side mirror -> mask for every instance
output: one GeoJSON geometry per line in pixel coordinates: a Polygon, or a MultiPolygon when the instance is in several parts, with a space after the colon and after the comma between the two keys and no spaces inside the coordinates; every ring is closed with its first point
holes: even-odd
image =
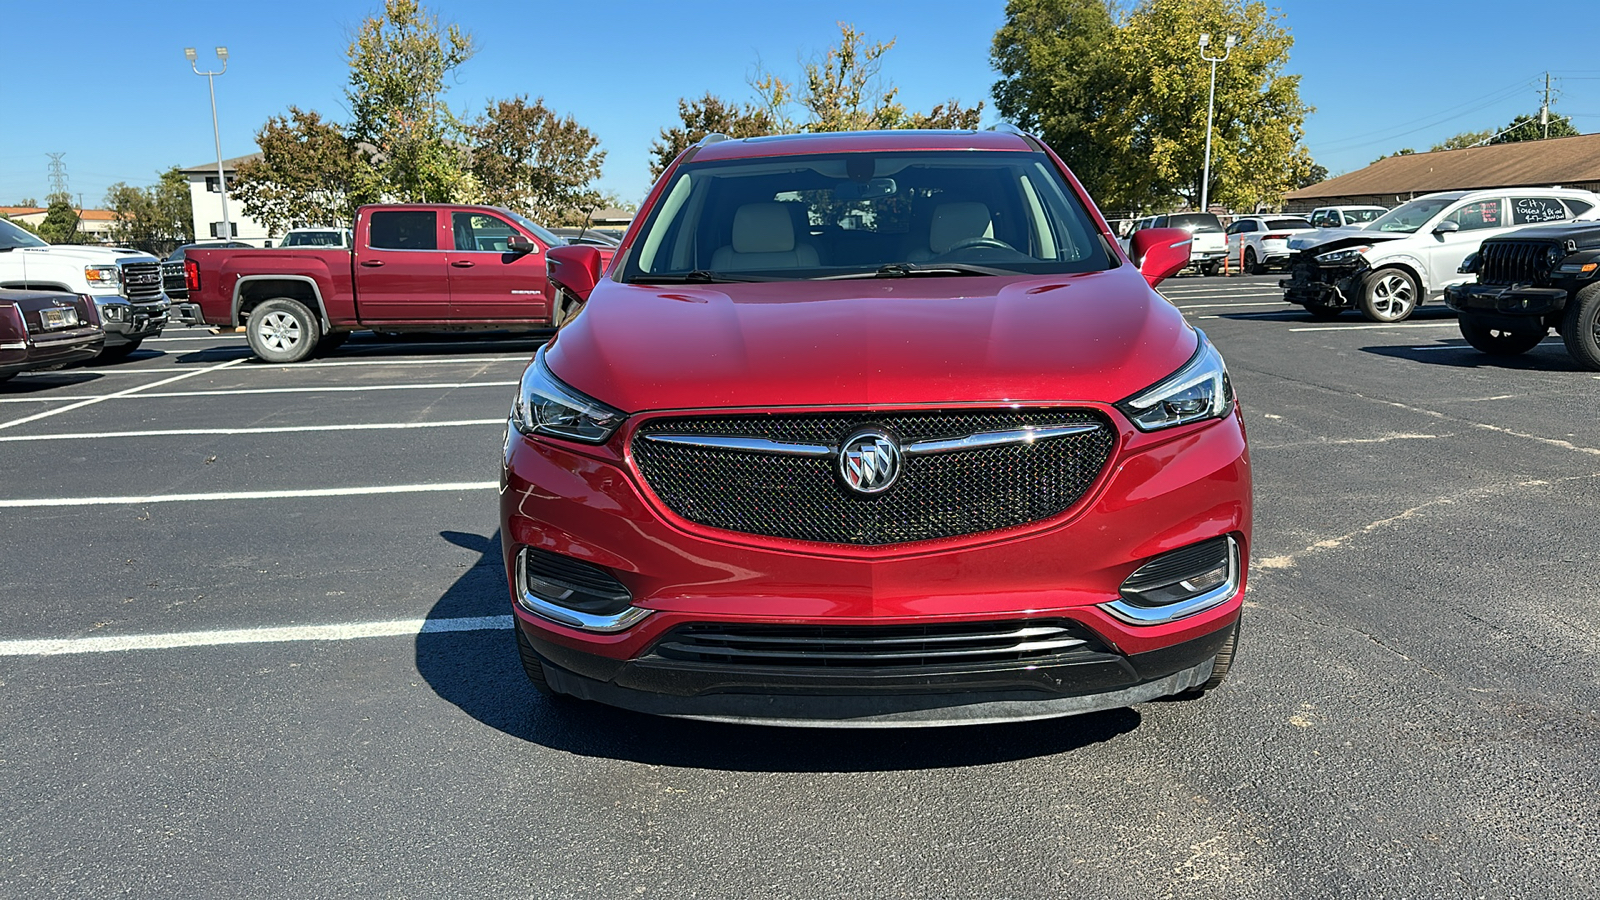
{"type": "Polygon", "coordinates": [[[537,244],[526,238],[519,235],[514,235],[507,241],[507,249],[511,252],[522,254],[537,252],[539,248],[537,244]]]}
{"type": "Polygon", "coordinates": [[[1183,229],[1173,228],[1147,228],[1134,234],[1130,241],[1129,255],[1152,288],[1189,265],[1193,237],[1191,233],[1183,229]]]}
{"type": "Polygon", "coordinates": [[[600,250],[593,245],[566,245],[553,248],[546,255],[547,275],[554,286],[570,292],[581,300],[586,301],[601,276],[602,262],[600,250]]]}
{"type": "Polygon", "coordinates": [[[1446,220],[1438,223],[1433,230],[1433,234],[1440,235],[1458,232],[1460,229],[1459,223],[1451,220],[1446,220]]]}

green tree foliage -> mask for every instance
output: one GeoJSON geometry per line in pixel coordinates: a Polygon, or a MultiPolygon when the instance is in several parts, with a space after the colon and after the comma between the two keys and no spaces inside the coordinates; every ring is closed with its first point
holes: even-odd
{"type": "Polygon", "coordinates": [[[1488,130],[1482,131],[1468,131],[1459,133],[1431,147],[1430,152],[1468,148],[1489,142],[1494,135],[1494,131],[1488,130]]]}
{"type": "Polygon", "coordinates": [[[651,176],[656,179],[680,152],[710,134],[720,133],[736,139],[777,133],[778,125],[772,110],[765,107],[747,103],[741,106],[708,93],[696,100],[679,99],[679,124],[661,129],[659,138],[651,144],[651,176]]]}
{"type": "Polygon", "coordinates": [[[996,35],[992,58],[1002,77],[994,92],[1001,113],[1043,134],[1108,208],[1159,209],[1180,201],[1198,203],[1201,191],[1211,65],[1200,57],[1198,39],[1203,32],[1211,35],[1213,56],[1228,33],[1240,37],[1226,62],[1217,65],[1210,198],[1229,207],[1251,209],[1278,201],[1286,191],[1307,178],[1314,163],[1302,143],[1304,117],[1311,111],[1299,98],[1299,76],[1284,73],[1293,40],[1280,18],[1258,0],[1143,0],[1121,16],[1111,0],[1010,0],[1006,24],[996,35]]]}
{"type": "Polygon", "coordinates": [[[1372,162],[1375,163],[1388,158],[1397,156],[1412,155],[1417,152],[1412,148],[1406,147],[1386,155],[1379,157],[1372,162]]]}
{"type": "Polygon", "coordinates": [[[180,244],[194,240],[192,201],[187,179],[178,167],[174,166],[161,174],[157,184],[146,187],[133,187],[119,181],[108,189],[104,204],[115,216],[110,235],[114,243],[164,255],[180,244]]]}
{"type": "Polygon", "coordinates": [[[360,151],[337,124],[323,120],[318,113],[290,106],[288,116],[272,116],[255,136],[262,157],[239,164],[229,195],[242,203],[246,213],[275,234],[293,227],[346,224],[353,221],[356,208],[363,202],[375,202],[385,196],[381,178],[367,154],[360,151]]]}
{"type": "Polygon", "coordinates": [[[583,212],[600,206],[601,195],[589,185],[599,176],[605,153],[598,149],[599,140],[571,116],[561,117],[545,107],[542,97],[529,104],[526,97],[490,102],[483,115],[467,128],[470,151],[470,172],[480,186],[483,200],[549,223],[582,224],[583,212]]]}
{"type": "Polygon", "coordinates": [[[1329,171],[1326,167],[1319,164],[1313,164],[1302,174],[1293,186],[1294,189],[1304,188],[1328,180],[1329,176],[1329,171]]]}
{"type": "Polygon", "coordinates": [[[1498,144],[1574,136],[1581,133],[1572,126],[1569,119],[1552,114],[1548,116],[1548,128],[1540,124],[1538,114],[1517,116],[1488,142],[1498,144]]]}
{"type": "Polygon", "coordinates": [[[51,244],[63,244],[74,243],[80,240],[79,227],[80,215],[71,203],[68,193],[51,193],[47,198],[47,214],[36,230],[40,237],[51,244]]]}
{"type": "Polygon", "coordinates": [[[346,52],[351,71],[347,95],[353,115],[346,134],[370,155],[383,196],[398,202],[461,202],[472,199],[477,190],[469,175],[466,155],[454,140],[462,131],[458,120],[443,99],[447,77],[474,55],[473,36],[453,24],[444,26],[416,0],[385,0],[384,13],[365,19],[346,52]]]}
{"type": "Polygon", "coordinates": [[[38,200],[32,197],[27,197],[17,201],[12,206],[28,208],[39,208],[38,200]]]}

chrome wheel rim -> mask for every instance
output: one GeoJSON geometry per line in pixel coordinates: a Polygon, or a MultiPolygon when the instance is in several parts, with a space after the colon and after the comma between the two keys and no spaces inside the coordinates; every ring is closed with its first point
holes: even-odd
{"type": "Polygon", "coordinates": [[[275,311],[265,315],[257,325],[256,332],[263,346],[272,351],[286,351],[295,347],[304,338],[300,322],[293,316],[287,313],[275,311]]]}
{"type": "Polygon", "coordinates": [[[1414,304],[1414,297],[1412,287],[1408,279],[1400,274],[1391,273],[1379,277],[1372,286],[1372,308],[1380,317],[1390,320],[1401,318],[1409,312],[1414,304]]]}

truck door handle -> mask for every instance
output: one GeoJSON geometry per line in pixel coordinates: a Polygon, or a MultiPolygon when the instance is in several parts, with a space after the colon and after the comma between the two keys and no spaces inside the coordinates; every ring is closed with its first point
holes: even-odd
{"type": "Polygon", "coordinates": [[[451,262],[451,266],[459,268],[468,268],[472,267],[476,264],[469,260],[458,260],[451,262]]]}
{"type": "Polygon", "coordinates": [[[359,265],[366,267],[382,267],[385,263],[381,260],[362,260],[359,265]]]}

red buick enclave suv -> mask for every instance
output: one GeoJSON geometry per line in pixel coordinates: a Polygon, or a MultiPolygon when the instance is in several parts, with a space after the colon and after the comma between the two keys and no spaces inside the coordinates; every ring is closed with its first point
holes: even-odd
{"type": "Polygon", "coordinates": [[[1188,234],[1157,228],[1136,235],[1130,261],[1078,182],[1049,148],[1021,132],[903,132],[702,140],[665,171],[606,271],[590,247],[559,248],[549,254],[552,280],[583,306],[526,369],[506,434],[501,506],[504,553],[523,665],[539,689],[655,714],[715,720],[826,726],[946,725],[1061,716],[1203,691],[1221,682],[1233,655],[1246,579],[1251,523],[1251,477],[1244,429],[1222,357],[1152,286],[1189,261],[1188,234]]]}

